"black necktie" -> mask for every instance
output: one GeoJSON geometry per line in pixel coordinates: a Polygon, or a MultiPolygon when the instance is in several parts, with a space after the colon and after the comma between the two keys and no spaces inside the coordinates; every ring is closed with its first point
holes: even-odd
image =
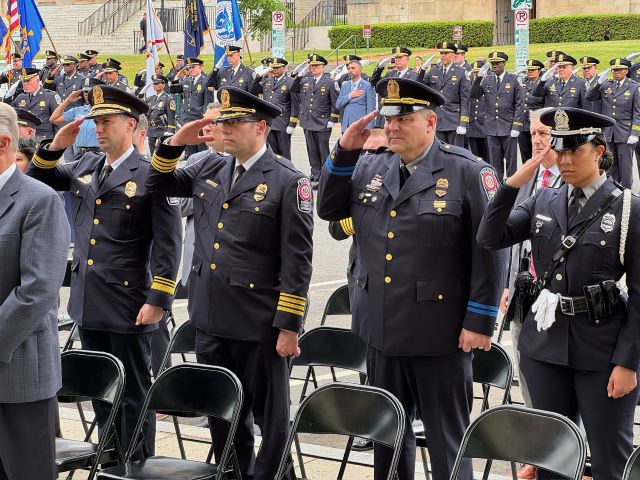
{"type": "Polygon", "coordinates": [[[563,91],[566,85],[566,82],[564,81],[562,81],[561,84],[561,88],[563,91]]]}
{"type": "Polygon", "coordinates": [[[404,163],[400,167],[400,189],[401,189],[410,176],[410,172],[408,168],[404,163]]]}
{"type": "Polygon", "coordinates": [[[574,223],[574,222],[578,215],[580,210],[580,206],[579,199],[584,196],[584,192],[579,188],[575,188],[572,196],[569,200],[567,214],[568,212],[568,226],[571,227],[574,223]]]}
{"type": "Polygon", "coordinates": [[[235,170],[236,174],[236,178],[235,179],[234,184],[238,182],[242,176],[246,171],[245,167],[241,166],[243,165],[238,165],[235,170]]]}
{"type": "Polygon", "coordinates": [[[496,82],[497,86],[497,90],[499,90],[501,82],[501,80],[499,76],[497,76],[497,80],[496,82]]]}
{"type": "Polygon", "coordinates": [[[100,173],[99,180],[99,186],[101,187],[105,181],[109,176],[113,170],[112,166],[105,161],[105,163],[100,173]]]}

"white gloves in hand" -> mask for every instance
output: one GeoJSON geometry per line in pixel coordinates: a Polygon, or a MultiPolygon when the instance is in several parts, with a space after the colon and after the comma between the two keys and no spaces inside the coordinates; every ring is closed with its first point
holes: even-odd
{"type": "Polygon", "coordinates": [[[631,135],[628,139],[627,144],[634,145],[640,140],[640,137],[636,135],[631,135]]]}
{"type": "Polygon", "coordinates": [[[294,131],[295,127],[291,126],[288,126],[286,129],[286,134],[287,134],[291,135],[294,131]]]}
{"type": "Polygon", "coordinates": [[[459,135],[466,135],[467,130],[466,127],[462,126],[458,126],[456,130],[456,134],[459,135]]]}
{"type": "Polygon", "coordinates": [[[542,81],[546,81],[550,79],[554,76],[557,69],[557,64],[556,64],[548,70],[542,75],[541,79],[542,81]]]}
{"type": "Polygon", "coordinates": [[[520,131],[511,129],[513,130],[510,131],[510,136],[513,138],[517,138],[519,136],[520,132],[520,131]]]}
{"type": "Polygon", "coordinates": [[[486,62],[481,68],[478,72],[477,75],[478,77],[482,78],[486,76],[491,66],[490,62],[486,62]]]}
{"type": "Polygon", "coordinates": [[[328,121],[327,126],[327,128],[333,128],[335,126],[335,122],[332,121],[328,121]]]}
{"type": "Polygon", "coordinates": [[[558,295],[552,293],[545,288],[540,293],[538,297],[531,307],[532,312],[535,313],[535,320],[537,324],[537,330],[540,332],[548,329],[552,326],[556,319],[555,316],[556,309],[559,299],[558,295]]]}
{"type": "Polygon", "coordinates": [[[385,67],[391,62],[392,58],[393,57],[388,57],[386,58],[385,58],[378,63],[378,67],[383,68],[385,67]]]}

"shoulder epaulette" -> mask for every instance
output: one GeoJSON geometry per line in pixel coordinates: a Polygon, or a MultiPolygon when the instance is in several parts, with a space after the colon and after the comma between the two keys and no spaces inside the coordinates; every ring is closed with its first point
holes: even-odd
{"type": "Polygon", "coordinates": [[[476,156],[468,150],[461,147],[442,142],[440,144],[440,150],[448,153],[452,153],[466,158],[475,162],[481,161],[482,158],[476,156]]]}
{"type": "Polygon", "coordinates": [[[285,158],[280,155],[275,154],[274,157],[275,161],[280,164],[292,171],[298,173],[298,171],[293,164],[291,160],[285,158]]]}

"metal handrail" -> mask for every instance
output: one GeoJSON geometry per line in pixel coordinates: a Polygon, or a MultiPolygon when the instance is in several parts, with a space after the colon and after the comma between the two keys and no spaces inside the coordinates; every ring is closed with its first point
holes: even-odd
{"type": "Polygon", "coordinates": [[[109,0],[84,20],[78,23],[78,29],[79,35],[83,36],[88,35],[100,28],[100,35],[110,35],[121,25],[125,22],[136,12],[142,9],[146,2],[145,0],[109,0]]]}
{"type": "Polygon", "coordinates": [[[333,50],[327,55],[328,58],[332,56],[335,51],[336,57],[336,66],[339,65],[340,58],[339,55],[339,51],[341,47],[350,41],[353,41],[353,54],[357,56],[357,42],[359,38],[359,36],[354,34],[350,36],[346,39],[337,47],[333,50]]]}

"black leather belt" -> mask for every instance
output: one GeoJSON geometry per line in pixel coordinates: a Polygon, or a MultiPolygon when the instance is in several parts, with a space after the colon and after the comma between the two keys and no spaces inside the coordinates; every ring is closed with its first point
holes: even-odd
{"type": "Polygon", "coordinates": [[[99,147],[77,147],[77,149],[80,154],[84,154],[88,152],[98,152],[100,151],[99,147]]]}
{"type": "Polygon", "coordinates": [[[576,297],[571,297],[559,296],[559,300],[557,308],[565,315],[574,316],[575,314],[588,312],[587,304],[587,300],[584,296],[576,297]]]}

